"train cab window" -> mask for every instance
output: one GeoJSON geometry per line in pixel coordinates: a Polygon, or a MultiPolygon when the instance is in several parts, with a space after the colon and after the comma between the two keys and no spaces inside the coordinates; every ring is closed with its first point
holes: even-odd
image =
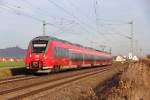
{"type": "Polygon", "coordinates": [[[47,47],[48,41],[44,40],[34,40],[36,41],[32,41],[32,52],[35,53],[44,53],[45,52],[47,47]]]}

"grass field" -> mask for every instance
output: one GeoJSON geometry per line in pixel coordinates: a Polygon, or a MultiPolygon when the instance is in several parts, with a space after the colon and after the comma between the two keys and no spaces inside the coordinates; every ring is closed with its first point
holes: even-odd
{"type": "Polygon", "coordinates": [[[0,62],[0,68],[9,67],[24,67],[25,65],[26,64],[22,61],[14,62],[6,61],[8,62],[0,62]]]}

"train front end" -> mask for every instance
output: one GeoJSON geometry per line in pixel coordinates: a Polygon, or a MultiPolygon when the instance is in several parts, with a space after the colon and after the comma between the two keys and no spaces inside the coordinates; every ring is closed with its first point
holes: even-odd
{"type": "Polygon", "coordinates": [[[41,70],[45,70],[49,68],[50,68],[48,61],[48,54],[50,57],[50,53],[48,51],[50,39],[49,39],[45,37],[38,37],[34,39],[30,42],[30,43],[28,47],[27,53],[26,55],[26,59],[25,61],[27,69],[32,70],[30,71],[34,71],[36,72],[41,70]]]}

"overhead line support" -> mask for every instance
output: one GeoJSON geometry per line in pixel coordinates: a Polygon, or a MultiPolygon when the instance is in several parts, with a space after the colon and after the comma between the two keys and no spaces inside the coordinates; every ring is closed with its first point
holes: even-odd
{"type": "Polygon", "coordinates": [[[43,21],[43,36],[47,35],[46,34],[46,30],[45,25],[46,27],[46,23],[47,22],[43,21]]]}

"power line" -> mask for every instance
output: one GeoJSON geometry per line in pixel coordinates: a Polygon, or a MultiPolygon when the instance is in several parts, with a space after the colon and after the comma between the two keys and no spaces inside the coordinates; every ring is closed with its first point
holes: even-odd
{"type": "MultiPolygon", "coordinates": [[[[98,23],[97,19],[98,21],[96,9],[96,5],[93,7],[95,7],[94,11],[95,9],[96,22],[97,32],[98,34],[99,32],[100,34],[98,25],[97,21],[98,23]]],[[[69,1],[67,1],[70,5],[76,9],[78,9],[74,4],[69,1]]],[[[83,15],[88,19],[90,19],[86,13],[84,12],[82,12],[82,16],[83,15]]],[[[102,39],[105,40],[103,42],[107,41],[103,38],[102,39]]],[[[90,21],[93,23],[91,20],[90,21]]]]}
{"type": "MultiPolygon", "coordinates": [[[[45,24],[44,24],[42,19],[36,17],[27,13],[20,9],[23,7],[19,6],[15,7],[17,6],[10,6],[7,4],[2,4],[4,5],[0,5],[2,6],[6,8],[7,8],[12,11],[13,14],[17,15],[21,16],[19,15],[26,17],[31,18],[40,22],[43,23],[43,35],[47,34],[46,33],[45,30],[45,26],[48,25],[55,27],[56,27],[56,23],[54,24],[51,23],[47,21],[46,20],[45,24]]],[[[76,22],[73,20],[69,20],[68,24],[73,24],[76,22]]],[[[62,24],[59,23],[59,25],[64,25],[64,23],[62,24]]],[[[58,27],[57,27],[58,29],[60,28],[58,27]]],[[[67,21],[68,21],[68,20],[67,19],[67,21]]],[[[57,24],[58,26],[58,23],[57,24]]]]}
{"type": "MultiPolygon", "coordinates": [[[[11,13],[12,13],[19,16],[23,16],[24,17],[33,19],[39,22],[43,23],[43,20],[39,18],[29,14],[23,11],[17,10],[21,8],[12,7],[8,5],[0,5],[2,7],[6,10],[7,10],[6,8],[10,9],[8,10],[11,11],[11,13]]],[[[43,24],[43,35],[45,35],[45,25],[49,25],[55,27],[57,27],[53,25],[56,25],[48,22],[45,23],[47,24],[43,24]]]]}
{"type": "Polygon", "coordinates": [[[74,18],[79,22],[81,27],[87,32],[90,33],[87,29],[82,26],[81,23],[87,26],[91,29],[91,27],[87,25],[87,24],[83,22],[77,17],[73,14],[68,11],[56,3],[52,0],[48,0],[49,2],[50,3],[54,5],[58,8],[66,13],[74,18]]]}
{"type": "Polygon", "coordinates": [[[28,14],[25,12],[19,11],[15,8],[10,6],[4,5],[0,5],[1,6],[3,6],[5,10],[5,8],[7,8],[12,11],[13,14],[20,16],[20,15],[26,17],[33,19],[37,21],[41,21],[39,22],[43,21],[39,18],[32,15],[28,14]]]}
{"type": "MultiPolygon", "coordinates": [[[[40,11],[40,12],[37,13],[40,13],[40,15],[47,14],[48,14],[48,11],[45,10],[40,8],[39,6],[35,5],[34,5],[27,0],[20,0],[23,2],[27,4],[29,8],[30,6],[31,9],[35,9],[36,11],[40,11]],[[43,11],[41,12],[40,9],[41,10],[43,11]]],[[[47,16],[47,17],[55,19],[53,16],[47,16]]]]}
{"type": "MultiPolygon", "coordinates": [[[[119,32],[115,32],[111,33],[112,34],[118,35],[123,37],[130,38],[130,36],[128,35],[123,34],[119,32]]],[[[111,31],[112,32],[112,29],[114,31],[116,29],[112,27],[110,28],[112,28],[111,31]]],[[[109,32],[110,32],[110,31],[106,30],[109,32]]],[[[113,25],[112,23],[111,25],[113,25]]],[[[109,25],[110,25],[110,24],[109,23],[109,25]]]]}
{"type": "MultiPolygon", "coordinates": [[[[50,12],[44,9],[41,9],[39,6],[36,5],[34,5],[27,0],[21,0],[27,4],[30,5],[30,8],[34,9],[35,8],[38,11],[42,10],[42,12],[40,12],[42,16],[43,14],[48,14],[50,12]]],[[[66,18],[60,17],[59,19],[61,20],[65,20],[66,22],[68,22],[72,24],[76,22],[74,20],[65,19],[66,18]],[[72,23],[71,23],[72,22],[72,23]]],[[[50,18],[56,19],[56,17],[53,16],[46,16],[50,18]]],[[[64,23],[63,24],[64,24],[64,23]]]]}
{"type": "MultiPolygon", "coordinates": [[[[72,15],[71,13],[66,10],[62,7],[56,4],[55,2],[47,0],[50,2],[54,4],[55,6],[60,8],[61,10],[63,8],[63,9],[66,13],[70,13],[68,14],[70,15],[77,19],[76,16],[72,15]]],[[[88,30],[84,29],[86,32],[90,32],[88,30]]],[[[28,5],[32,5],[27,1],[25,2],[30,4],[28,5]]],[[[39,9],[41,8],[37,7],[39,8],[36,7],[36,9],[40,10],[39,9]]],[[[25,0],[21,0],[23,1],[25,0]]],[[[46,25],[48,25],[47,23],[46,25]]],[[[79,20],[79,19],[78,18],[78,20],[79,20]]],[[[45,26],[45,25],[44,24],[44,26],[45,26]]]]}
{"type": "MultiPolygon", "coordinates": [[[[96,6],[98,3],[96,0],[96,5],[94,5],[94,9],[95,7],[94,12],[94,13],[96,17],[96,25],[97,33],[101,33],[99,32],[98,19],[96,8],[97,10],[96,6]]],[[[83,15],[88,19],[90,19],[86,13],[84,12],[82,12],[82,16],[83,15]]],[[[66,2],[70,3],[70,5],[77,9],[78,9],[74,4],[69,1],[66,2]]],[[[101,39],[105,40],[102,42],[106,42],[107,41],[103,38],[101,39]]],[[[103,34],[102,34],[103,36],[105,35],[103,34]]],[[[90,21],[93,23],[91,20],[90,21]]]]}
{"type": "MultiPolygon", "coordinates": [[[[130,35],[124,35],[124,34],[118,33],[118,35],[122,36],[130,40],[130,51],[133,57],[133,54],[134,54],[134,46],[133,46],[133,42],[134,42],[133,21],[127,23],[124,23],[124,24],[127,24],[130,25],[130,35]]],[[[108,25],[113,25],[113,24],[108,24],[108,25]]],[[[115,24],[114,25],[115,25],[115,24]]]]}
{"type": "MultiPolygon", "coordinates": [[[[54,1],[51,0],[48,0],[48,1],[51,1],[56,7],[60,8],[62,10],[66,13],[74,17],[75,18],[80,22],[81,22],[80,19],[77,18],[76,16],[74,16],[75,15],[67,11],[67,10],[55,3],[54,1]]],[[[71,4],[71,6],[74,6],[75,8],[77,7],[74,6],[75,5],[68,1],[71,4]]],[[[104,38],[102,38],[103,40],[106,41],[104,38]]],[[[84,25],[85,23],[83,23],[84,25]]],[[[90,28],[92,28],[90,27],[90,28]]],[[[86,15],[85,15],[86,16],[86,15]]],[[[87,18],[87,17],[86,18],[87,18]]],[[[86,25],[87,25],[87,24],[86,25]]]]}
{"type": "MultiPolygon", "coordinates": [[[[79,10],[77,6],[69,0],[66,1],[72,6],[70,7],[74,7],[77,11],[78,9],[78,12],[82,10],[81,9],[79,10]]],[[[93,23],[91,20],[88,19],[92,19],[93,18],[89,18],[87,13],[86,13],[83,11],[81,12],[83,16],[93,23]]]]}
{"type": "Polygon", "coordinates": [[[93,5],[94,9],[95,19],[96,25],[95,23],[97,30],[97,34],[104,36],[101,38],[108,43],[107,41],[113,40],[112,39],[112,37],[110,38],[109,39],[110,35],[108,38],[108,34],[106,37],[106,33],[102,33],[99,28],[100,27],[99,24],[98,9],[97,11],[98,7],[100,1],[96,0],[94,0],[94,7],[93,5]],[[105,37],[105,38],[104,39],[104,37],[105,37]]]}
{"type": "Polygon", "coordinates": [[[105,42],[107,40],[106,37],[103,33],[100,33],[98,21],[98,14],[97,10],[98,2],[97,0],[94,0],[94,7],[93,5],[94,9],[95,19],[96,24],[97,34],[102,35],[104,37],[105,37],[105,38],[106,39],[102,38],[105,42]]]}
{"type": "MultiPolygon", "coordinates": [[[[129,22],[124,22],[126,21],[122,22],[124,21],[117,23],[118,22],[113,23],[101,24],[102,25],[112,26],[117,25],[117,29],[120,25],[129,25],[129,22]]],[[[118,34],[116,35],[122,35],[120,36],[128,37],[129,39],[130,35],[125,35],[117,32],[118,34]]],[[[113,31],[114,29],[115,31],[115,28],[111,27],[113,31]]],[[[111,21],[112,21],[112,20],[111,19],[111,21]]]]}
{"type": "MultiPolygon", "coordinates": [[[[56,32],[61,33],[62,33],[72,28],[72,26],[73,28],[75,24],[71,24],[73,25],[69,25],[71,26],[67,28],[68,29],[62,30],[60,28],[60,30],[56,32]]],[[[54,33],[56,33],[55,31],[54,33]]]]}
{"type": "MultiPolygon", "coordinates": [[[[7,6],[10,4],[7,3],[4,5],[1,6],[6,6],[14,10],[19,12],[25,12],[23,10],[21,11],[22,7],[23,6],[18,5],[20,6],[16,5],[14,6],[13,4],[11,8],[11,6],[7,6]],[[7,4],[8,5],[6,5],[6,4],[7,4]],[[20,11],[18,11],[18,10],[19,10],[20,11]]],[[[36,8],[37,10],[41,9],[41,8],[37,6],[33,7],[32,6],[34,6],[34,5],[30,3],[26,0],[21,0],[24,2],[30,5],[32,5],[29,7],[33,9],[36,8]]],[[[75,21],[74,20],[70,20],[63,18],[64,19],[67,21],[74,23],[75,21]]],[[[56,19],[54,17],[50,16],[51,18],[56,19]]],[[[46,12],[44,13],[40,13],[43,14],[48,13],[46,12]]],[[[41,20],[39,21],[44,21],[42,20],[41,20]]],[[[30,8],[30,10],[31,10],[31,9],[30,8]]],[[[42,10],[42,12],[43,12],[43,11],[42,10]]],[[[49,16],[48,15],[48,17],[49,17],[49,16]]]]}
{"type": "MultiPolygon", "coordinates": [[[[30,17],[30,18],[40,21],[40,22],[44,21],[40,19],[35,17],[35,16],[27,14],[28,13],[22,13],[22,10],[20,14],[20,10],[18,13],[18,9],[16,12],[16,8],[19,9],[23,8],[20,6],[21,7],[13,7],[13,10],[15,8],[15,12],[14,10],[15,14],[24,16],[25,17],[30,17]]],[[[48,25],[54,26],[56,24],[52,24],[47,22],[47,26],[48,25]]],[[[9,8],[12,10],[12,8],[10,6],[9,8]]]]}
{"type": "Polygon", "coordinates": [[[113,22],[114,25],[114,21],[116,25],[119,24],[127,24],[128,20],[124,21],[126,20],[113,19],[110,19],[106,18],[108,19],[100,17],[97,19],[99,20],[107,22],[110,22],[108,23],[113,22]]]}
{"type": "MultiPolygon", "coordinates": [[[[56,5],[58,4],[55,4],[56,3],[52,1],[53,5],[54,3],[55,5],[56,6],[60,8],[61,7],[56,5]]],[[[64,9],[65,12],[71,14],[69,15],[73,15],[67,11],[64,9]]],[[[37,7],[35,8],[39,10],[41,8],[37,7]]],[[[88,32],[88,30],[84,30],[87,32],[88,32]]],[[[46,25],[49,25],[47,22],[46,25]]],[[[34,6],[32,5],[30,4],[30,6],[34,6]]],[[[29,2],[27,1],[26,1],[27,3],[29,2]]],[[[74,15],[74,17],[75,17],[75,16],[74,15]]],[[[45,25],[44,26],[45,28],[45,25]]],[[[44,32],[44,34],[45,34],[45,33],[44,32]]]]}

